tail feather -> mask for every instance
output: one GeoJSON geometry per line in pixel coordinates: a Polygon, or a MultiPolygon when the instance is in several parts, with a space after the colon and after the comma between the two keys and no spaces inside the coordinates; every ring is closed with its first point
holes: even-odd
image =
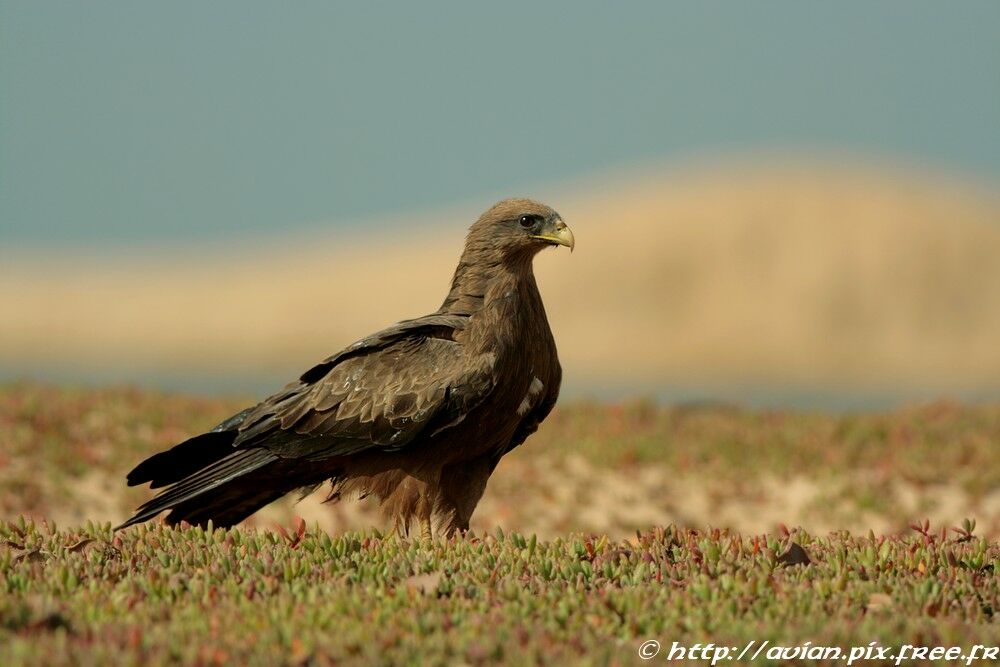
{"type": "Polygon", "coordinates": [[[127,484],[131,486],[151,482],[151,488],[158,488],[175,483],[216,462],[232,453],[234,443],[238,434],[237,429],[254,408],[248,408],[224,420],[209,432],[193,437],[165,451],[145,459],[127,474],[127,484]]]}
{"type": "MultiPolygon", "coordinates": [[[[264,449],[234,450],[229,446],[228,455],[180,480],[140,507],[134,516],[116,528],[116,530],[148,520],[165,510],[178,508],[182,505],[192,508],[203,504],[199,497],[227,485],[231,485],[235,481],[276,461],[279,457],[264,449]]],[[[180,516],[174,523],[186,517],[180,516]]],[[[284,495],[285,490],[276,496],[284,495]]]]}
{"type": "Polygon", "coordinates": [[[236,431],[207,432],[187,440],[170,449],[147,458],[127,474],[127,485],[133,486],[151,481],[151,488],[158,488],[175,483],[220,460],[234,451],[232,444],[236,436],[236,431]]]}
{"type": "Polygon", "coordinates": [[[202,526],[212,519],[214,526],[231,526],[292,490],[307,483],[317,483],[322,475],[307,474],[303,477],[301,470],[289,475],[290,462],[280,463],[277,455],[262,447],[234,448],[239,428],[254,408],[248,408],[222,422],[211,431],[194,437],[141,462],[126,477],[129,486],[151,482],[151,488],[167,487],[156,496],[138,508],[135,515],[120,525],[116,530],[149,520],[167,510],[171,510],[165,521],[171,525],[184,521],[202,526]]]}
{"type": "Polygon", "coordinates": [[[258,510],[285,495],[285,489],[263,488],[251,478],[241,478],[175,506],[165,519],[168,525],[175,525],[183,521],[193,525],[205,525],[210,519],[214,527],[230,527],[245,519],[258,510]]]}

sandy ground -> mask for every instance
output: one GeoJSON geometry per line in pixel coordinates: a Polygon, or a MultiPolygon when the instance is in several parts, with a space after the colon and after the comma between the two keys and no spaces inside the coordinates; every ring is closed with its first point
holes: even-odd
{"type": "MultiPolygon", "coordinates": [[[[546,251],[535,264],[566,372],[566,390],[644,392],[663,385],[846,386],[869,389],[926,387],[932,394],[1000,389],[1000,197],[988,189],[967,187],[925,174],[828,163],[745,165],[648,170],[532,193],[556,205],[579,239],[576,253],[546,251]]],[[[223,248],[139,249],[100,257],[28,255],[5,249],[0,284],[0,369],[71,372],[84,376],[119,372],[126,377],[241,374],[284,379],[360,336],[395,321],[435,309],[443,296],[468,223],[489,202],[474,202],[438,212],[369,223],[349,234],[302,233],[223,248]]]]}
{"type": "MultiPolygon", "coordinates": [[[[908,523],[928,518],[934,528],[959,526],[964,518],[976,518],[978,535],[1000,536],[1000,488],[976,497],[954,484],[918,485],[899,480],[877,485],[882,495],[880,506],[893,508],[889,513],[868,505],[857,480],[840,478],[821,480],[798,477],[789,479],[763,478],[744,488],[720,485],[706,479],[678,478],[664,467],[654,465],[628,470],[601,469],[577,456],[559,460],[537,456],[529,463],[516,459],[502,461],[473,519],[472,529],[481,532],[500,528],[550,538],[576,531],[624,538],[652,526],[674,524],[698,528],[711,526],[753,533],[776,532],[782,527],[802,527],[817,535],[843,529],[856,533],[895,533],[909,531],[908,523]]],[[[334,504],[324,503],[326,491],[322,488],[302,500],[291,496],[262,510],[246,521],[251,526],[289,525],[297,516],[332,533],[376,527],[387,529],[372,502],[347,500],[334,504]]],[[[52,490],[53,498],[68,491],[75,502],[54,505],[46,517],[62,525],[74,525],[89,520],[119,523],[130,510],[122,496],[121,479],[93,473],[73,482],[71,489],[52,490]]]]}

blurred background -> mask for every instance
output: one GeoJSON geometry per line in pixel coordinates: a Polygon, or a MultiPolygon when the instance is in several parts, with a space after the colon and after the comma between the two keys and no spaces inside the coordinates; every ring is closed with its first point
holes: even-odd
{"type": "Polygon", "coordinates": [[[184,391],[267,393],[341,346],[388,323],[434,310],[443,298],[468,225],[496,199],[513,195],[539,198],[558,209],[579,238],[577,253],[545,253],[535,264],[566,370],[565,395],[606,399],[640,395],[675,401],[722,399],[753,405],[863,409],[945,395],[972,401],[1000,398],[1000,6],[996,3],[707,3],[515,3],[502,9],[456,2],[394,8],[375,4],[7,2],[0,9],[0,375],[100,384],[125,382],[184,391]]]}
{"type": "MultiPolygon", "coordinates": [[[[530,195],[554,206],[576,233],[577,251],[543,252],[534,263],[565,370],[561,405],[527,446],[504,459],[473,521],[477,531],[500,526],[551,536],[579,529],[617,535],[664,522],[763,531],[797,523],[813,530],[906,531],[909,521],[929,517],[937,528],[978,517],[980,534],[1000,535],[1000,19],[998,2],[506,3],[499,7],[455,2],[392,7],[377,3],[0,2],[0,517],[24,513],[70,522],[123,519],[150,491],[124,488],[121,477],[137,460],[205,429],[364,334],[439,307],[470,223],[497,198],[530,195]]],[[[288,521],[295,512],[334,530],[375,524],[372,505],[324,505],[316,494],[300,504],[278,502],[250,522],[288,521]]]]}

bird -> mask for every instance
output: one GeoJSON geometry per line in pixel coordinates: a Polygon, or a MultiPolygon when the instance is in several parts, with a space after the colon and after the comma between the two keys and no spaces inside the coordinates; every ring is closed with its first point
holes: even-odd
{"type": "Polygon", "coordinates": [[[329,481],[328,502],[348,497],[374,497],[384,520],[403,536],[419,525],[421,537],[433,537],[435,524],[445,537],[468,531],[471,517],[499,460],[531,436],[557,403],[563,373],[533,269],[533,261],[538,252],[548,247],[576,247],[573,233],[554,209],[530,199],[514,198],[495,203],[471,225],[446,297],[438,310],[422,317],[404,320],[361,339],[320,362],[278,392],[224,420],[214,428],[143,460],[125,477],[129,486],[149,483],[151,489],[162,489],[115,530],[147,521],[169,510],[165,523],[231,527],[268,504],[298,489],[303,497],[329,481]]]}

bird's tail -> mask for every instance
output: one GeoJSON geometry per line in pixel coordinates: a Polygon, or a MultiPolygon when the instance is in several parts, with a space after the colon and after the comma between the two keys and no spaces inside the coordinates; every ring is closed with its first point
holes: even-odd
{"type": "Polygon", "coordinates": [[[144,460],[127,474],[128,487],[150,482],[153,489],[176,483],[191,475],[216,463],[234,453],[233,444],[238,433],[234,430],[228,431],[213,431],[193,437],[167,450],[154,455],[144,460]]]}
{"type": "Polygon", "coordinates": [[[154,498],[139,507],[135,515],[115,529],[120,529],[148,520],[169,509],[167,523],[172,525],[184,521],[203,526],[210,518],[217,527],[230,526],[242,520],[261,507],[284,495],[288,490],[274,484],[275,471],[266,470],[280,459],[268,450],[261,448],[235,450],[226,442],[224,455],[218,457],[220,450],[217,439],[209,438],[203,450],[199,449],[193,460],[174,458],[182,456],[192,442],[213,434],[205,434],[146,460],[130,473],[128,478],[130,485],[152,480],[154,487],[171,484],[154,498]]]}
{"type": "Polygon", "coordinates": [[[261,484],[260,476],[267,473],[266,469],[278,460],[277,456],[262,448],[234,449],[233,445],[238,433],[237,429],[251,409],[235,414],[209,432],[194,437],[141,462],[126,477],[129,486],[151,482],[151,488],[169,487],[138,509],[134,516],[116,528],[120,529],[152,518],[164,510],[172,510],[166,521],[172,525],[183,521],[204,525],[210,518],[217,527],[233,525],[263,506],[278,498],[287,491],[271,483],[261,484]]]}

